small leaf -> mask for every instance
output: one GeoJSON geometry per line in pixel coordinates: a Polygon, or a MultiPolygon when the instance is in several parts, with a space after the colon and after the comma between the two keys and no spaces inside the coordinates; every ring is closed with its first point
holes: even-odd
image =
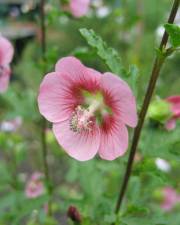
{"type": "Polygon", "coordinates": [[[13,225],[19,225],[23,218],[27,216],[28,215],[30,215],[33,211],[34,210],[38,210],[49,200],[49,196],[45,195],[41,195],[43,196],[40,196],[34,199],[23,199],[25,200],[20,203],[24,206],[23,207],[21,210],[16,209],[15,213],[16,215],[16,217],[13,222],[13,225]]]}
{"type": "Polygon", "coordinates": [[[109,215],[105,215],[104,217],[104,221],[110,224],[110,223],[114,223],[116,220],[116,215],[115,214],[111,214],[109,215]]]}
{"type": "Polygon", "coordinates": [[[122,65],[121,59],[117,51],[114,49],[107,46],[106,42],[103,41],[101,37],[96,34],[92,29],[89,30],[85,28],[83,28],[79,30],[81,34],[85,39],[90,46],[96,49],[97,54],[100,58],[104,60],[106,64],[112,72],[118,75],[124,75],[125,77],[126,73],[124,68],[122,65]]]}
{"type": "Polygon", "coordinates": [[[138,84],[137,86],[139,75],[139,70],[137,66],[132,64],[132,65],[129,66],[129,70],[127,76],[128,74],[128,80],[127,80],[133,90],[134,95],[137,97],[138,93],[138,84]]]}
{"type": "Polygon", "coordinates": [[[180,150],[179,152],[180,146],[180,141],[179,140],[177,141],[171,145],[169,150],[170,152],[171,153],[177,156],[177,158],[180,154],[180,150]]]}
{"type": "Polygon", "coordinates": [[[90,50],[89,48],[85,47],[79,47],[75,49],[73,49],[75,50],[71,52],[71,55],[73,55],[78,58],[81,59],[91,60],[92,59],[95,57],[96,53],[94,50],[90,50]]]}
{"type": "Polygon", "coordinates": [[[127,212],[126,213],[131,215],[132,217],[133,215],[136,216],[134,215],[139,216],[148,215],[149,211],[149,209],[143,206],[135,205],[129,205],[127,209],[127,212]]]}
{"type": "Polygon", "coordinates": [[[140,141],[140,145],[141,153],[144,155],[154,157],[158,157],[163,158],[168,160],[173,159],[177,161],[179,161],[179,157],[177,157],[179,153],[179,148],[180,144],[179,140],[180,126],[180,121],[177,121],[175,130],[169,132],[162,127],[161,126],[153,125],[152,127],[151,123],[144,127],[143,131],[142,132],[142,137],[140,141]]]}
{"type": "Polygon", "coordinates": [[[174,24],[165,24],[164,26],[166,30],[170,37],[170,41],[173,47],[175,47],[175,48],[180,46],[180,26],[178,26],[174,24]]]}

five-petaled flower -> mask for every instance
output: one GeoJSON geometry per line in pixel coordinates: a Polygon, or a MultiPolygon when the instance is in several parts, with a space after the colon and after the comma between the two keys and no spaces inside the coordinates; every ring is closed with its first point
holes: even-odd
{"type": "Polygon", "coordinates": [[[27,198],[35,198],[43,194],[44,194],[45,190],[45,187],[43,181],[43,174],[39,172],[34,172],[31,176],[28,182],[27,183],[26,187],[25,192],[27,198]]]}
{"type": "Polygon", "coordinates": [[[137,118],[135,98],[130,88],[127,83],[112,73],[106,73],[102,74],[99,72],[83,65],[79,60],[74,57],[65,57],[58,61],[55,67],[55,72],[47,74],[41,84],[38,98],[38,102],[40,113],[49,121],[53,123],[53,131],[59,143],[71,157],[81,161],[89,160],[99,153],[100,157],[107,160],[112,160],[124,154],[128,146],[128,132],[126,125],[133,127],[135,127],[137,123],[137,118]]]}
{"type": "Polygon", "coordinates": [[[7,39],[0,35],[0,93],[4,93],[7,90],[9,82],[11,72],[10,67],[9,65],[12,60],[14,51],[13,48],[12,44],[7,39]]]}
{"type": "Polygon", "coordinates": [[[180,96],[176,95],[178,96],[171,96],[167,98],[166,97],[166,101],[170,104],[170,107],[172,115],[170,119],[166,122],[165,126],[167,130],[173,130],[176,126],[176,120],[180,118],[180,96]]]}

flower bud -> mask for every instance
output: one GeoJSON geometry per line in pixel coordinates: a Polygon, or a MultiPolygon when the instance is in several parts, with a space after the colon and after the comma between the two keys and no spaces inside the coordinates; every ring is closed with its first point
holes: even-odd
{"type": "Polygon", "coordinates": [[[72,221],[73,221],[79,224],[80,224],[82,219],[81,220],[81,216],[77,208],[73,206],[71,206],[68,208],[67,215],[72,221]]]}
{"type": "Polygon", "coordinates": [[[150,105],[148,111],[148,117],[153,120],[157,121],[161,123],[163,123],[168,119],[170,118],[172,114],[171,110],[170,105],[168,102],[163,100],[159,98],[155,99],[150,105]]]}

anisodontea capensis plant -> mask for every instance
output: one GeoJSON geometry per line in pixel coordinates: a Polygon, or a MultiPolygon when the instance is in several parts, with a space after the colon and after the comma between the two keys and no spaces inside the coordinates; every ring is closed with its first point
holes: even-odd
{"type": "Polygon", "coordinates": [[[40,113],[49,121],[53,123],[53,131],[58,142],[70,156],[78,160],[83,161],[91,159],[98,153],[101,158],[108,160],[113,160],[118,157],[123,155],[127,149],[128,145],[128,131],[126,126],[135,127],[137,123],[137,115],[135,98],[128,84],[117,76],[109,72],[103,74],[93,69],[84,66],[79,60],[74,57],[66,57],[59,60],[55,67],[55,71],[46,75],[40,86],[38,102],[40,113]]]}

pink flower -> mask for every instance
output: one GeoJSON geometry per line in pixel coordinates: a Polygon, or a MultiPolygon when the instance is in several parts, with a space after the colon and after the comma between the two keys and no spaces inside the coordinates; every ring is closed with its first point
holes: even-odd
{"type": "Polygon", "coordinates": [[[73,16],[78,18],[79,17],[85,16],[87,13],[89,9],[90,5],[90,0],[70,0],[69,8],[71,13],[72,13],[73,16]]]}
{"type": "Polygon", "coordinates": [[[170,97],[169,97],[165,100],[168,102],[169,102],[171,107],[172,117],[166,122],[165,126],[167,130],[173,130],[176,126],[176,119],[180,118],[180,96],[172,96],[170,97]]]}
{"type": "Polygon", "coordinates": [[[0,36],[0,93],[4,93],[7,90],[9,82],[11,71],[9,65],[12,60],[12,59],[14,52],[12,44],[5,38],[2,36],[0,36]]]}
{"type": "Polygon", "coordinates": [[[39,172],[34,172],[36,173],[33,173],[28,182],[26,186],[25,193],[28,199],[29,198],[35,198],[43,194],[44,194],[45,190],[45,188],[42,180],[43,178],[43,174],[39,172]]]}
{"type": "Polygon", "coordinates": [[[178,203],[180,203],[180,195],[176,193],[176,192],[173,188],[169,187],[167,187],[163,189],[164,200],[163,201],[161,205],[161,208],[165,210],[165,211],[169,211],[178,203]]]}
{"type": "Polygon", "coordinates": [[[137,123],[136,105],[134,96],[130,88],[125,82],[115,75],[111,73],[106,73],[102,74],[99,72],[84,66],[79,60],[74,57],[65,57],[58,61],[55,67],[55,71],[46,75],[40,87],[38,99],[38,103],[40,112],[46,119],[53,123],[53,131],[59,143],[71,157],[81,161],[89,160],[99,153],[100,157],[107,160],[112,160],[124,154],[128,146],[128,132],[126,125],[133,127],[135,127],[137,123]]]}

